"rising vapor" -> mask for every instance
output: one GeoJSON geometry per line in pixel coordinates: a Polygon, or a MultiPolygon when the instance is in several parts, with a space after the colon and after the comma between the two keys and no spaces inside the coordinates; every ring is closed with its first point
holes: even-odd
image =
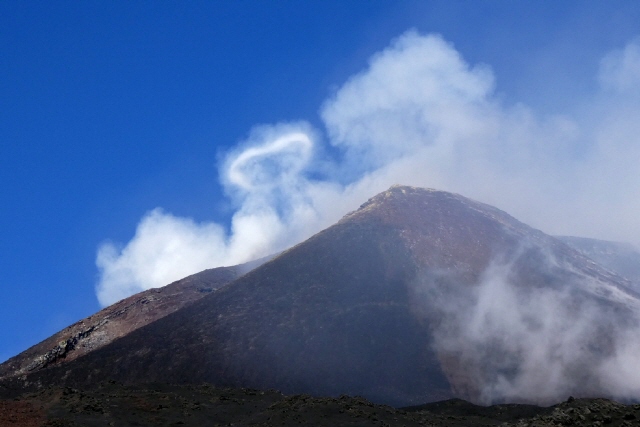
{"type": "Polygon", "coordinates": [[[366,70],[353,76],[322,105],[320,115],[326,129],[315,129],[305,122],[258,126],[220,163],[221,184],[236,207],[228,234],[221,224],[196,222],[155,209],[143,217],[132,240],[122,247],[107,242],[98,249],[97,264],[101,274],[96,293],[103,306],[144,289],[161,286],[202,269],[239,263],[280,251],[304,239],[332,223],[376,193],[396,183],[435,188],[456,192],[500,207],[520,219],[548,233],[596,237],[640,243],[640,223],[636,220],[640,211],[640,176],[637,172],[640,154],[640,41],[636,40],[603,57],[597,79],[600,88],[586,97],[589,107],[584,108],[584,98],[562,116],[533,110],[523,104],[506,105],[496,93],[496,82],[489,65],[468,65],[452,45],[437,35],[423,35],[410,30],[371,58],[366,70]],[[322,155],[326,143],[339,152],[339,159],[331,161],[322,155]]]}
{"type": "Polygon", "coordinates": [[[597,277],[576,270],[553,254],[533,247],[496,257],[473,286],[460,286],[450,272],[426,272],[413,283],[416,309],[431,321],[434,342],[433,347],[446,362],[445,367],[458,382],[457,393],[484,405],[508,402],[520,402],[547,406],[565,400],[569,395],[588,396],[607,396],[622,400],[636,400],[640,394],[640,376],[636,372],[640,357],[640,300],[599,281],[597,277]],[[530,277],[538,274],[544,277],[544,285],[536,286],[530,277]],[[534,273],[522,266],[535,264],[534,273]],[[557,273],[572,271],[571,275],[557,273]]]}

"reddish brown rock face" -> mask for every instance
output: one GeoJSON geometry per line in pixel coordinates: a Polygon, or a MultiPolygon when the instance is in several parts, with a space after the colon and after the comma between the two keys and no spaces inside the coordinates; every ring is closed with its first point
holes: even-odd
{"type": "Polygon", "coordinates": [[[38,371],[0,381],[0,394],[8,395],[50,384],[84,387],[109,378],[130,384],[164,382],[279,389],[286,393],[308,393],[316,395],[351,394],[394,405],[412,405],[456,396],[478,401],[509,399],[536,401],[538,388],[518,389],[531,368],[526,337],[542,337],[542,332],[571,333],[571,341],[556,340],[564,358],[575,355],[567,345],[583,346],[586,357],[553,365],[562,373],[557,392],[573,394],[607,392],[592,367],[615,353],[617,327],[635,325],[640,299],[628,286],[629,282],[605,270],[580,253],[553,238],[518,221],[498,209],[453,194],[432,190],[394,186],[329,228],[214,291],[177,308],[171,295],[155,306],[164,316],[158,319],[141,301],[153,294],[139,295],[118,304],[133,308],[110,336],[119,338],[64,365],[57,362],[38,371]],[[545,320],[545,303],[576,322],[607,319],[589,328],[570,329],[545,320]],[[519,336],[502,326],[512,324],[523,331],[519,336]],[[583,317],[588,310],[597,309],[600,317],[583,317]],[[556,295],[569,301],[552,302],[556,295]],[[493,300],[507,302],[502,307],[493,300]]]}
{"type": "Polygon", "coordinates": [[[164,287],[145,291],[122,300],[62,330],[17,356],[0,365],[0,380],[7,377],[31,374],[45,368],[67,363],[98,349],[150,323],[191,304],[214,290],[238,277],[241,270],[238,266],[208,270],[175,282],[164,287]]]}
{"type": "Polygon", "coordinates": [[[0,426],[38,427],[44,425],[47,420],[45,412],[41,406],[31,401],[25,400],[20,401],[16,400],[0,400],[0,426]]]}

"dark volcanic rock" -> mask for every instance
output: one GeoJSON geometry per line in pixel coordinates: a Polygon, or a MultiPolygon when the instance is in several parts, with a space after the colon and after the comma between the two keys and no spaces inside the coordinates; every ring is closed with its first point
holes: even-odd
{"type": "Polygon", "coordinates": [[[49,388],[25,396],[20,400],[0,400],[0,426],[85,426],[89,427],[134,425],[141,426],[294,426],[307,425],[332,427],[343,426],[429,426],[433,427],[524,426],[548,427],[567,426],[596,426],[629,427],[636,425],[640,415],[640,405],[624,405],[604,399],[572,399],[552,407],[540,407],[529,405],[497,405],[488,407],[478,406],[462,400],[448,400],[420,406],[400,409],[372,403],[360,397],[341,396],[337,398],[302,395],[286,396],[273,390],[263,391],[248,389],[221,389],[203,385],[182,385],[152,384],[133,386],[125,386],[115,383],[101,383],[89,390],[70,388],[49,388]]]}
{"type": "Polygon", "coordinates": [[[161,288],[147,290],[122,300],[89,317],[75,323],[0,365],[0,380],[7,377],[25,375],[42,369],[71,361],[106,345],[117,339],[126,335],[137,329],[191,304],[204,296],[236,278],[247,269],[243,266],[217,268],[207,270],[180,280],[161,288]]]}
{"type": "Polygon", "coordinates": [[[203,298],[69,363],[0,382],[0,395],[8,396],[53,384],[82,388],[109,378],[128,384],[159,382],[198,384],[204,382],[226,387],[276,388],[288,394],[304,393],[335,396],[342,394],[360,395],[375,402],[401,406],[459,397],[477,401],[508,399],[540,402],[570,393],[583,396],[607,391],[593,367],[615,353],[616,328],[637,326],[638,295],[628,288],[629,283],[556,239],[525,225],[498,209],[450,193],[397,186],[373,198],[338,223],[203,298]],[[509,282],[509,310],[536,300],[542,312],[547,303],[572,322],[548,323],[548,316],[525,311],[513,318],[528,337],[550,329],[550,358],[561,373],[547,379],[543,366],[527,363],[528,342],[520,343],[502,326],[513,319],[498,318],[485,326],[496,329],[484,339],[469,335],[475,329],[473,317],[494,266],[501,265],[498,283],[509,282]],[[585,355],[571,359],[563,334],[570,336],[585,355]],[[534,374],[532,387],[516,388],[524,374],[534,374]],[[602,322],[591,323],[580,316],[593,310],[602,322]],[[552,386],[556,395],[537,395],[552,386]],[[553,305],[555,296],[566,298],[566,303],[553,305]],[[559,377],[565,381],[556,385],[548,382],[559,377]],[[544,295],[541,306],[535,295],[544,295]],[[488,385],[494,394],[486,395],[488,385]]]}

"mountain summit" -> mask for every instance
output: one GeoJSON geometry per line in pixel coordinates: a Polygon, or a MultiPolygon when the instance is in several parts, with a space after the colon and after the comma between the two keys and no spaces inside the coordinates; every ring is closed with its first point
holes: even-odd
{"type": "Polygon", "coordinates": [[[0,390],[4,395],[51,384],[78,386],[108,379],[130,384],[156,382],[187,383],[279,389],[284,392],[323,395],[351,394],[394,405],[413,405],[457,396],[481,403],[500,401],[552,402],[574,395],[598,395],[621,398],[638,391],[635,384],[624,379],[627,359],[636,357],[628,343],[638,325],[640,298],[629,286],[629,281],[610,272],[562,242],[522,223],[498,209],[448,192],[396,185],[374,197],[334,225],[192,303],[71,362],[0,381],[0,390]]]}

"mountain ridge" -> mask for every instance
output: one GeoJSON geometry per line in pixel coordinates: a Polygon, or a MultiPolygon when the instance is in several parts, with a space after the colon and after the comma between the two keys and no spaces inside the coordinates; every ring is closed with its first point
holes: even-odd
{"type": "MultiPolygon", "coordinates": [[[[637,325],[635,314],[640,300],[626,281],[560,241],[530,227],[498,209],[451,193],[396,185],[374,197],[330,227],[186,307],[176,311],[62,367],[58,366],[0,383],[6,395],[51,384],[83,387],[108,378],[127,383],[160,381],[182,383],[208,382],[217,386],[275,388],[287,393],[308,393],[318,395],[360,394],[376,402],[405,406],[459,396],[477,402],[517,400],[547,402],[575,392],[607,394],[598,372],[589,372],[587,366],[599,366],[613,358],[619,345],[615,327],[637,325]],[[569,305],[556,307],[565,316],[580,321],[573,330],[565,323],[549,323],[535,311],[510,320],[498,317],[504,313],[487,313],[503,323],[511,322],[531,333],[577,333],[576,344],[587,346],[587,357],[557,362],[554,367],[570,377],[556,384],[529,365],[524,352],[531,349],[525,341],[505,342],[495,322],[485,325],[490,333],[483,341],[475,336],[473,320],[486,289],[500,285],[516,306],[523,300],[542,313],[550,295],[568,299],[569,305]],[[579,316],[594,306],[602,311],[595,320],[609,318],[607,322],[591,325],[579,316]],[[544,394],[545,381],[557,387],[553,394],[544,394]],[[529,388],[518,385],[521,380],[534,381],[529,388]],[[494,284],[487,274],[499,272],[494,284]]],[[[558,341],[561,351],[570,351],[569,344],[558,341]]]]}
{"type": "Polygon", "coordinates": [[[7,377],[23,375],[58,364],[64,364],[104,346],[111,342],[163,317],[191,304],[207,294],[215,290],[271,258],[267,257],[235,266],[208,269],[181,279],[159,288],[154,288],[134,294],[66,327],[40,342],[0,364],[0,380],[7,377]]]}

